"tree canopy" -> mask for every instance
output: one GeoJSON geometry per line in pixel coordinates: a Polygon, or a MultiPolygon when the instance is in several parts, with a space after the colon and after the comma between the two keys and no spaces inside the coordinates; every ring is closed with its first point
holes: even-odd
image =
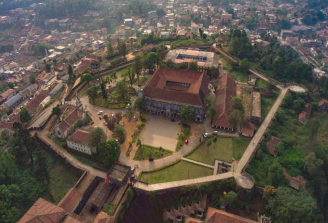
{"type": "Polygon", "coordinates": [[[102,141],[99,146],[100,157],[101,157],[104,164],[105,165],[109,168],[119,159],[120,153],[120,147],[116,141],[114,140],[109,140],[107,141],[102,141]]]}
{"type": "Polygon", "coordinates": [[[101,142],[106,141],[107,137],[105,133],[102,128],[98,127],[95,127],[90,133],[88,137],[88,145],[91,147],[96,147],[98,149],[101,142]]]}
{"type": "Polygon", "coordinates": [[[181,120],[181,122],[184,126],[185,125],[189,122],[193,120],[194,120],[194,110],[191,106],[185,105],[183,106],[182,106],[178,114],[181,120]]]}

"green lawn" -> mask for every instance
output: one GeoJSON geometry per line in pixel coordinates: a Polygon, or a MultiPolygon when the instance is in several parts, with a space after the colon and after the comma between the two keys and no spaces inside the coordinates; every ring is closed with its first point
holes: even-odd
{"type": "Polygon", "coordinates": [[[146,81],[147,83],[148,77],[140,77],[139,79],[140,85],[145,85],[146,81]]]}
{"type": "Polygon", "coordinates": [[[230,64],[228,63],[231,62],[224,57],[220,55],[220,61],[222,62],[223,68],[224,69],[228,70],[229,75],[235,80],[241,82],[247,82],[248,78],[248,75],[238,70],[233,70],[230,64]]]}
{"type": "Polygon", "coordinates": [[[272,107],[277,98],[279,94],[279,92],[274,90],[273,93],[274,91],[274,96],[273,98],[269,98],[261,97],[261,112],[263,120],[264,120],[267,115],[272,107]]]}
{"type": "Polygon", "coordinates": [[[139,147],[135,155],[134,160],[147,160],[150,158],[148,157],[153,157],[155,159],[159,159],[167,156],[172,155],[172,152],[168,150],[166,150],[162,148],[158,148],[146,145],[142,145],[140,149],[139,147]]]}
{"type": "Polygon", "coordinates": [[[179,162],[175,164],[164,169],[161,169],[157,171],[149,172],[143,172],[141,176],[140,180],[149,184],[153,184],[165,182],[177,181],[181,180],[197,178],[212,175],[213,173],[213,169],[201,166],[184,161],[179,161],[179,162]]]}
{"type": "Polygon", "coordinates": [[[241,158],[249,143],[251,139],[239,137],[241,138],[222,137],[218,136],[216,144],[213,140],[214,137],[209,138],[204,142],[193,152],[187,156],[187,158],[202,162],[211,165],[213,165],[216,159],[218,160],[222,160],[227,162],[231,162],[231,158],[238,160],[241,158]],[[211,146],[207,147],[208,141],[211,141],[211,146]]]}
{"type": "Polygon", "coordinates": [[[78,160],[80,161],[80,162],[92,167],[94,166],[99,168],[106,169],[106,168],[103,164],[98,154],[89,155],[81,153],[77,151],[70,149],[66,148],[67,151],[78,160]]]}
{"type": "Polygon", "coordinates": [[[256,87],[263,88],[269,87],[268,86],[268,82],[265,81],[260,78],[258,78],[256,82],[256,87]]]}
{"type": "MultiPolygon", "coordinates": [[[[50,171],[50,182],[49,191],[52,197],[55,204],[59,204],[58,203],[64,196],[68,191],[69,189],[75,185],[79,178],[80,177],[71,172],[69,168],[61,163],[57,161],[56,161],[53,165],[50,171]]],[[[48,197],[47,195],[46,198],[48,197]]]]}

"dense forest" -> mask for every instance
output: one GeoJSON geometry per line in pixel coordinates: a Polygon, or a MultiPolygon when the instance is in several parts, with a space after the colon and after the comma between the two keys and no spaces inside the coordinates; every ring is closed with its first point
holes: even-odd
{"type": "Polygon", "coordinates": [[[300,175],[306,179],[306,190],[302,189],[298,192],[293,192],[294,196],[299,197],[303,197],[303,201],[295,198],[288,198],[289,202],[285,203],[283,208],[275,203],[280,199],[276,198],[271,204],[269,201],[264,205],[267,212],[274,216],[274,220],[278,222],[328,222],[328,160],[327,156],[328,148],[327,144],[328,124],[328,118],[326,114],[317,113],[318,106],[317,102],[320,98],[305,94],[293,94],[289,93],[286,97],[281,108],[277,112],[273,122],[254,158],[252,160],[246,171],[254,177],[257,186],[270,189],[272,185],[276,194],[281,188],[289,185],[284,174],[284,169],[292,177],[300,175]],[[311,103],[313,107],[312,116],[305,126],[300,123],[298,119],[298,115],[303,109],[305,103],[311,103]],[[278,155],[275,159],[269,152],[266,146],[267,142],[271,139],[273,135],[281,140],[275,147],[275,151],[278,155]],[[295,216],[295,210],[291,210],[295,204],[300,205],[298,214],[301,218],[297,221],[289,221],[291,216],[295,216]],[[290,207],[286,207],[288,203],[290,207]],[[315,213],[316,217],[312,214],[315,213]]]}
{"type": "Polygon", "coordinates": [[[228,40],[230,41],[229,46],[228,52],[232,55],[240,59],[249,66],[259,70],[273,77],[282,81],[295,81],[299,83],[305,83],[312,82],[312,68],[308,65],[304,63],[300,60],[296,51],[289,47],[280,46],[277,42],[272,43],[264,49],[257,44],[252,45],[249,41],[245,32],[238,30],[233,30],[228,36],[228,40]]]}
{"type": "Polygon", "coordinates": [[[47,161],[44,154],[40,149],[38,144],[35,138],[30,136],[29,131],[16,122],[14,126],[16,132],[11,138],[8,131],[2,131],[1,136],[1,140],[8,141],[9,152],[0,151],[0,213],[0,222],[7,223],[17,222],[22,215],[33,203],[47,191],[49,182],[49,173],[48,168],[50,165],[47,161]]]}

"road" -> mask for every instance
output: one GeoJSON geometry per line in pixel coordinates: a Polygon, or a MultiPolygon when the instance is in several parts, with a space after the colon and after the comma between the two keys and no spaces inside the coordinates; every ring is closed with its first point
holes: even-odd
{"type": "Polygon", "coordinates": [[[31,28],[26,37],[26,39],[24,43],[19,47],[18,52],[20,52],[21,48],[25,46],[25,44],[26,46],[29,40],[29,36],[30,36],[35,25],[33,24],[31,28]]]}

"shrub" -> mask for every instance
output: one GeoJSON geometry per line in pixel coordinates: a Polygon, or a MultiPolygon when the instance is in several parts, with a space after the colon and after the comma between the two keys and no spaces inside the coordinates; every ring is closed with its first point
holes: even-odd
{"type": "Polygon", "coordinates": [[[142,122],[146,122],[147,118],[146,120],[146,115],[144,114],[141,115],[141,120],[142,122]]]}

